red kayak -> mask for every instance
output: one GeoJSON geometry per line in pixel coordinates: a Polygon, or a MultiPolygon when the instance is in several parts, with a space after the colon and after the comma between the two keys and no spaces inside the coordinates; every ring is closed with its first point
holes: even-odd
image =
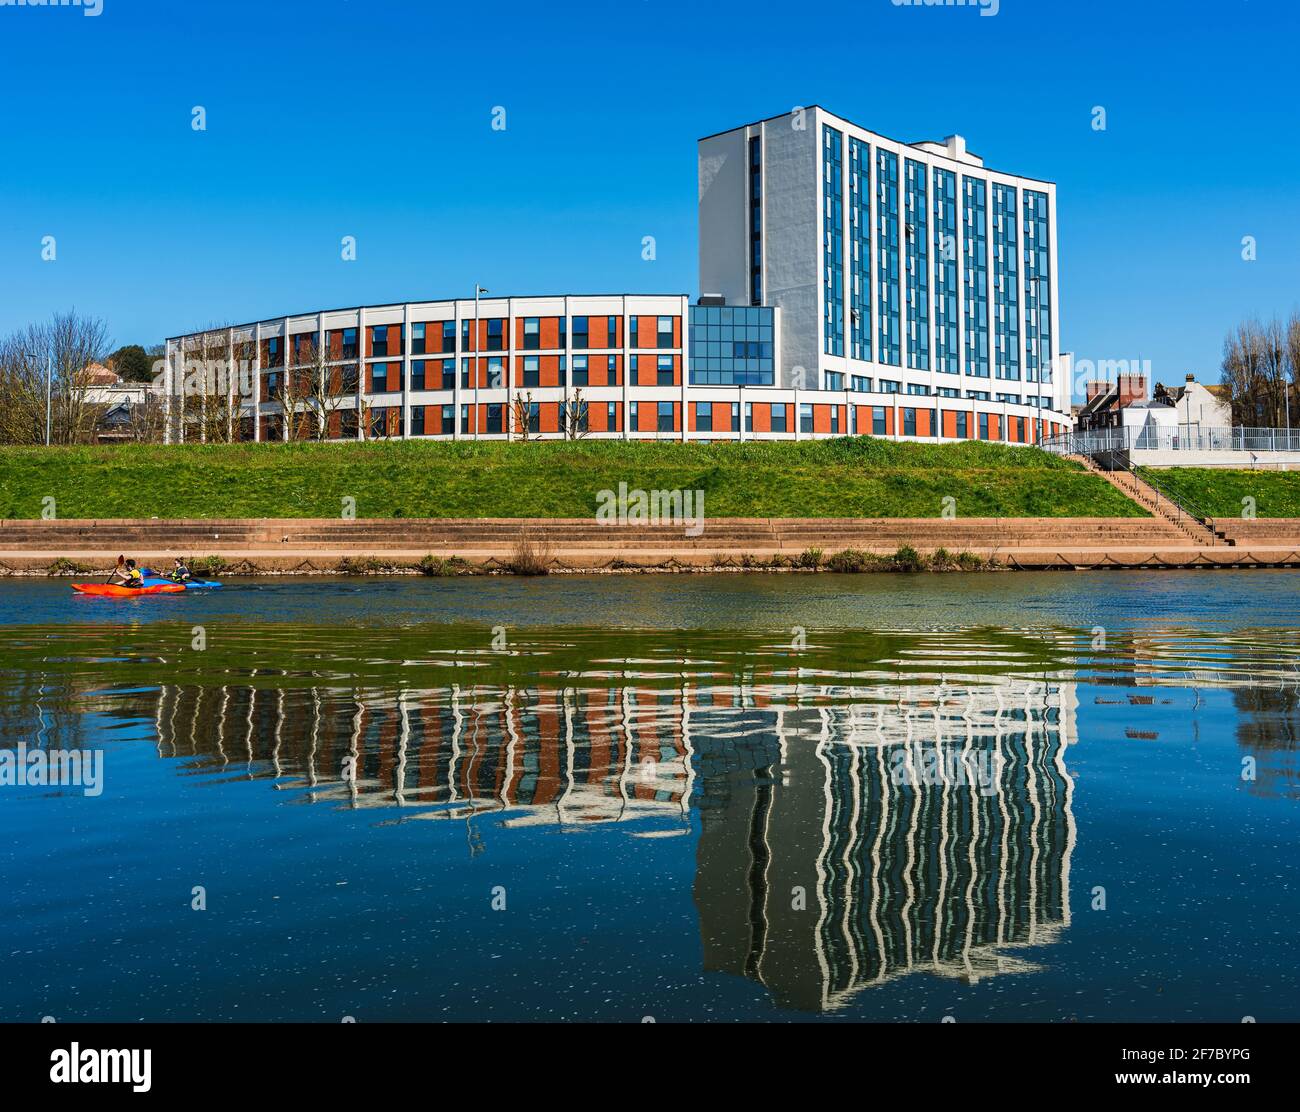
{"type": "Polygon", "coordinates": [[[183,592],[185,588],[183,584],[161,584],[136,588],[110,584],[97,584],[75,583],[71,585],[73,590],[83,594],[112,597],[127,597],[165,593],[183,592]]]}

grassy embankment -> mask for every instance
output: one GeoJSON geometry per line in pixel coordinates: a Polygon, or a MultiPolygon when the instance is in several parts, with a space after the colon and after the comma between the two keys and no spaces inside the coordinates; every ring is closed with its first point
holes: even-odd
{"type": "Polygon", "coordinates": [[[609,489],[704,490],[707,517],[941,517],[944,497],[953,497],[959,517],[1141,517],[1146,513],[1105,482],[1074,464],[1038,450],[978,442],[932,445],[856,438],[814,442],[700,445],[665,442],[546,442],[529,444],[420,442],[316,443],[48,448],[0,448],[0,518],[39,519],[44,497],[54,497],[59,518],[149,518],[338,517],[343,497],[355,498],[357,517],[592,517],[600,490],[609,489]]]}
{"type": "Polygon", "coordinates": [[[1152,476],[1161,488],[1210,517],[1233,518],[1241,516],[1245,497],[1254,499],[1256,517],[1263,518],[1300,518],[1300,472],[1190,468],[1151,469],[1152,476]]]}

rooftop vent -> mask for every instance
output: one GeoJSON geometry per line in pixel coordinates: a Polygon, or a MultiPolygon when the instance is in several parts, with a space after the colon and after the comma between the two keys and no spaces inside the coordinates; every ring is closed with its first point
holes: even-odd
{"type": "Polygon", "coordinates": [[[969,152],[963,136],[954,134],[947,137],[941,142],[925,141],[913,145],[928,152],[946,156],[952,160],[983,167],[983,159],[969,152]]]}

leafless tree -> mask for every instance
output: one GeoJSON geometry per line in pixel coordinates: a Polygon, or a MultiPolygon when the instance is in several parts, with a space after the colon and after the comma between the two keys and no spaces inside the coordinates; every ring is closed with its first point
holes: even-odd
{"type": "Polygon", "coordinates": [[[184,439],[207,442],[232,442],[238,439],[238,423],[243,399],[237,364],[232,358],[232,337],[228,326],[214,325],[185,339],[180,347],[181,371],[179,382],[179,417],[184,423],[184,439]]]}
{"type": "Polygon", "coordinates": [[[162,443],[165,426],[166,410],[164,398],[158,393],[148,392],[141,401],[130,406],[127,433],[132,441],[142,443],[162,443]]]}
{"type": "Polygon", "coordinates": [[[533,404],[533,395],[530,390],[526,395],[516,394],[513,402],[510,407],[510,413],[509,417],[512,427],[512,432],[521,442],[526,443],[535,435],[531,426],[531,413],[533,404]]]}
{"type": "Polygon", "coordinates": [[[49,399],[51,444],[87,443],[93,440],[96,424],[104,408],[88,400],[86,369],[107,356],[110,347],[106,326],[101,319],[82,317],[73,310],[56,314],[47,322],[28,325],[0,342],[0,440],[10,443],[43,443],[45,439],[47,388],[49,399]]]}
{"type": "Polygon", "coordinates": [[[571,396],[561,403],[560,416],[560,427],[566,439],[577,440],[587,436],[588,430],[589,404],[583,397],[581,388],[577,387],[571,396]]]}
{"type": "Polygon", "coordinates": [[[1290,399],[1300,387],[1300,313],[1294,313],[1286,322],[1276,318],[1266,323],[1253,319],[1238,324],[1226,337],[1221,371],[1221,384],[1227,387],[1234,425],[1280,427],[1288,422],[1290,399]]]}

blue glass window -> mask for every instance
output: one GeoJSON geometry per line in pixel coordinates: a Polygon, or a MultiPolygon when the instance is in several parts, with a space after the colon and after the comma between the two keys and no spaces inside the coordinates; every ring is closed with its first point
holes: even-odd
{"type": "Polygon", "coordinates": [[[824,306],[824,350],[827,355],[843,356],[843,302],[844,298],[843,275],[842,133],[824,124],[823,129],[823,234],[824,306]]]}
{"type": "Polygon", "coordinates": [[[849,182],[850,194],[849,217],[850,285],[850,354],[853,359],[870,361],[872,357],[871,318],[872,304],[871,275],[871,158],[869,145],[852,137],[849,142],[849,182]]]}
{"type": "Polygon", "coordinates": [[[877,217],[878,221],[877,244],[878,328],[877,350],[879,362],[895,366],[901,366],[900,295],[899,288],[899,196],[898,157],[892,152],[877,150],[877,217]]]}
{"type": "Polygon", "coordinates": [[[927,168],[924,164],[906,159],[905,243],[907,276],[906,313],[908,337],[907,344],[908,368],[916,370],[928,370],[930,366],[929,311],[929,253],[927,168]]]}
{"type": "Polygon", "coordinates": [[[994,340],[995,377],[1006,380],[1020,380],[1019,238],[1018,234],[1019,214],[1016,187],[996,183],[993,188],[994,340]]]}
{"type": "Polygon", "coordinates": [[[935,314],[935,367],[941,373],[959,374],[957,241],[956,178],[954,173],[937,168],[934,170],[933,193],[935,280],[934,310],[935,314]]]}
{"type": "Polygon", "coordinates": [[[1050,383],[1054,356],[1054,349],[1051,322],[1051,259],[1049,199],[1046,193],[1026,190],[1023,196],[1025,311],[1025,356],[1027,381],[1050,383]]]}
{"type": "Polygon", "coordinates": [[[987,207],[985,180],[963,176],[964,200],[963,204],[966,348],[966,371],[969,376],[989,378],[988,273],[988,259],[986,223],[987,207]]]}
{"type": "Polygon", "coordinates": [[[774,332],[774,310],[770,307],[720,306],[690,306],[688,319],[689,382],[696,385],[775,385],[774,332]]]}

